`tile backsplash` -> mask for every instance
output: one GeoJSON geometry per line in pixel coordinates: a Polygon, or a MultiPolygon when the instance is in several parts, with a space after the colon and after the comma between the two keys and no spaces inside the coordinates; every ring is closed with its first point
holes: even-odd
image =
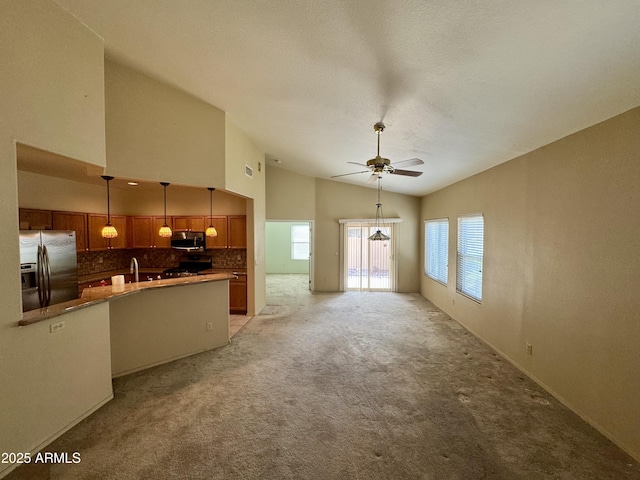
{"type": "MultiPolygon", "coordinates": [[[[183,253],[172,249],[123,249],[92,252],[78,252],[78,275],[82,276],[101,272],[128,268],[132,257],[136,257],[141,271],[145,268],[169,268],[177,266],[183,253]]],[[[219,250],[209,250],[204,253],[212,256],[213,267],[221,269],[245,269],[247,265],[246,249],[221,249],[219,250]]]]}

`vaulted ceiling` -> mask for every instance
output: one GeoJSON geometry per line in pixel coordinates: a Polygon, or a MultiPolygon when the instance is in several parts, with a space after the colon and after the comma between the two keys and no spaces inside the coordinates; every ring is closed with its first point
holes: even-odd
{"type": "MultiPolygon", "coordinates": [[[[104,39],[107,56],[188,92],[227,112],[230,117],[263,149],[274,166],[321,178],[363,170],[347,161],[364,163],[377,153],[373,124],[382,120],[387,127],[381,138],[381,155],[394,162],[418,156],[425,164],[410,169],[424,172],[420,178],[384,175],[384,189],[421,196],[640,105],[640,9],[637,0],[491,0],[479,2],[440,0],[156,0],[56,0],[60,4],[104,39]]],[[[365,186],[369,175],[363,173],[335,179],[365,186]]]]}

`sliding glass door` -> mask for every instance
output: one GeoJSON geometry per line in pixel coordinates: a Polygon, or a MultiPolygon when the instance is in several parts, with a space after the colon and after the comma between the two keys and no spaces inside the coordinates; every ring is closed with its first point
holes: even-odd
{"type": "Polygon", "coordinates": [[[354,222],[344,224],[344,276],[346,290],[389,291],[393,291],[395,287],[394,247],[393,243],[395,236],[393,224],[389,223],[380,225],[380,230],[392,239],[387,241],[372,241],[367,238],[376,232],[375,224],[366,222],[354,222]]]}

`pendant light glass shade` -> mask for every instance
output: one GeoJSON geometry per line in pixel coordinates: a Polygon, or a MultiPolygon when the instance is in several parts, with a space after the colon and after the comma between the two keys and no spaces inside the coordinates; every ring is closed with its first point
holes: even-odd
{"type": "Polygon", "coordinates": [[[170,227],[166,224],[165,224],[160,228],[159,232],[159,236],[162,237],[167,238],[172,236],[172,231],[170,227]]]}
{"type": "Polygon", "coordinates": [[[108,212],[107,221],[106,225],[102,228],[101,233],[102,238],[110,239],[115,238],[119,235],[115,227],[111,224],[110,219],[110,197],[109,182],[115,177],[111,176],[105,176],[101,176],[107,183],[107,200],[108,212]]]}
{"type": "Polygon", "coordinates": [[[102,228],[101,233],[102,238],[111,239],[115,238],[119,235],[118,234],[116,229],[112,224],[108,223],[102,228]]]}
{"type": "Polygon", "coordinates": [[[390,240],[390,237],[383,233],[380,229],[380,223],[384,223],[384,218],[382,212],[382,205],[380,200],[381,190],[381,177],[378,177],[378,188],[376,210],[376,215],[375,224],[376,232],[367,238],[371,241],[385,241],[390,240]]]}
{"type": "Polygon", "coordinates": [[[163,225],[160,229],[159,232],[159,236],[162,237],[167,238],[172,236],[172,231],[170,227],[168,226],[166,218],[166,187],[170,184],[166,182],[160,182],[164,189],[164,221],[163,225]]]}
{"type": "Polygon", "coordinates": [[[212,222],[212,195],[215,188],[211,187],[207,187],[210,193],[210,224],[207,229],[205,233],[206,237],[215,237],[218,235],[217,231],[213,225],[212,222]]]}

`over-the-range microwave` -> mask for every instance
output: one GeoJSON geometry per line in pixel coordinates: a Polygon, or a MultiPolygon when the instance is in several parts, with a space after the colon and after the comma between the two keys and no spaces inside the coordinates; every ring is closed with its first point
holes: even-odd
{"type": "Polygon", "coordinates": [[[191,252],[204,251],[206,247],[205,240],[205,233],[196,231],[174,231],[171,240],[171,247],[180,250],[191,252]]]}

